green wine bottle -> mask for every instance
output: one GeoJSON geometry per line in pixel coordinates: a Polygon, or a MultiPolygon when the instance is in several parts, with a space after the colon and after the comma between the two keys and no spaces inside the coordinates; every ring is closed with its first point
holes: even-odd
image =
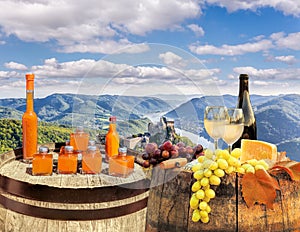
{"type": "Polygon", "coordinates": [[[249,139],[256,140],[257,138],[257,131],[256,120],[252,105],[250,100],[249,91],[249,84],[248,86],[249,76],[246,74],[240,74],[239,78],[240,82],[239,89],[238,101],[237,108],[242,108],[243,110],[244,118],[245,120],[244,125],[244,129],[242,134],[238,141],[233,144],[233,149],[236,148],[240,148],[241,146],[241,140],[244,139],[249,139]]]}

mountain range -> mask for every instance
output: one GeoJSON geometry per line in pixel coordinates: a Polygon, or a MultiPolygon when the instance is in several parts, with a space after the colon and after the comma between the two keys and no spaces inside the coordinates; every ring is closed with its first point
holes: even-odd
{"type": "MultiPolygon", "coordinates": [[[[133,133],[129,128],[133,125],[137,127],[142,127],[141,131],[147,130],[147,115],[155,113],[162,116],[173,119],[176,127],[199,135],[204,138],[209,139],[203,127],[203,118],[204,110],[207,105],[218,105],[223,104],[229,107],[234,107],[237,101],[237,97],[231,95],[194,97],[184,102],[178,100],[176,105],[176,98],[172,98],[169,102],[158,97],[147,97],[108,95],[97,96],[74,94],[55,94],[42,98],[35,99],[34,107],[40,121],[53,122],[64,125],[76,125],[80,124],[88,127],[100,129],[107,128],[109,115],[116,115],[122,129],[122,133],[129,131],[133,133]],[[136,121],[142,121],[142,124],[137,124],[136,121]]],[[[288,156],[295,160],[300,160],[300,95],[294,94],[289,95],[271,96],[251,95],[251,101],[256,117],[257,123],[258,139],[276,144],[279,151],[286,151],[288,156]]],[[[26,107],[26,100],[21,98],[9,98],[7,99],[0,99],[0,118],[8,118],[21,119],[23,113],[26,107]]]]}
{"type": "MultiPolygon", "coordinates": [[[[268,142],[276,144],[278,148],[278,151],[286,151],[288,156],[292,159],[300,161],[300,95],[294,94],[288,94],[290,95],[270,96],[251,95],[251,100],[255,115],[256,115],[258,139],[268,142]]],[[[221,97],[210,96],[198,98],[194,98],[169,112],[166,116],[173,118],[182,129],[196,133],[205,138],[210,139],[204,128],[203,118],[205,107],[210,104],[215,105],[222,104],[222,103],[229,107],[234,107],[237,102],[237,98],[230,95],[225,95],[221,97]]]]}

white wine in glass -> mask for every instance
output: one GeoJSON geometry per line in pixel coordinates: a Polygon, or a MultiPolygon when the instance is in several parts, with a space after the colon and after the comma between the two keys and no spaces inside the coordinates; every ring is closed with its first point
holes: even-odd
{"type": "Polygon", "coordinates": [[[225,122],[228,117],[226,107],[222,106],[208,106],[205,108],[204,117],[204,126],[209,136],[214,139],[214,145],[216,150],[218,147],[218,140],[223,137],[223,136],[225,129],[225,122]]]}
{"type": "Polygon", "coordinates": [[[244,126],[244,120],[243,111],[242,109],[234,108],[227,108],[228,117],[225,122],[225,128],[222,138],[228,145],[229,151],[231,154],[232,146],[238,139],[239,139],[243,132],[244,126]]]}

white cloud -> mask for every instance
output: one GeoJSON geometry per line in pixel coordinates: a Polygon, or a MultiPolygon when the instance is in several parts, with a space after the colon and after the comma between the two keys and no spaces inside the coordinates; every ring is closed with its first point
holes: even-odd
{"type": "Polygon", "coordinates": [[[274,59],[280,61],[284,63],[288,63],[287,64],[291,65],[297,62],[297,58],[296,60],[295,56],[289,55],[287,56],[278,56],[274,57],[274,59]]]}
{"type": "Polygon", "coordinates": [[[7,68],[17,70],[22,70],[24,71],[28,69],[24,64],[22,64],[11,61],[11,62],[6,63],[3,65],[7,68]]]}
{"type": "Polygon", "coordinates": [[[67,44],[63,46],[58,50],[61,52],[68,53],[79,52],[83,53],[88,52],[98,53],[109,54],[124,53],[122,52],[131,53],[139,53],[149,50],[148,45],[144,44],[134,44],[130,42],[126,39],[118,40],[120,41],[108,40],[103,40],[95,39],[97,40],[86,41],[79,43],[76,42],[67,44]]]}
{"type": "Polygon", "coordinates": [[[144,36],[143,35],[154,30],[169,30],[180,28],[180,24],[186,19],[196,17],[202,12],[196,0],[187,1],[183,0],[146,1],[138,0],[130,0],[126,1],[114,0],[107,1],[89,0],[90,1],[80,0],[75,2],[71,0],[57,1],[46,0],[34,1],[23,0],[15,1],[4,0],[0,2],[0,28],[5,36],[14,35],[25,41],[36,41],[40,42],[57,41],[61,51],[70,52],[91,52],[110,53],[114,50],[132,44],[124,38],[129,34],[144,36]]]}
{"type": "Polygon", "coordinates": [[[292,80],[290,81],[300,80],[300,68],[280,69],[275,68],[263,69],[258,69],[250,66],[246,67],[236,67],[232,70],[238,75],[241,73],[246,73],[251,77],[257,81],[268,81],[266,80],[275,81],[282,81],[292,80]]]}
{"type": "Polygon", "coordinates": [[[237,0],[233,1],[225,0],[206,0],[207,4],[212,4],[224,7],[230,12],[232,12],[240,10],[250,10],[255,11],[260,8],[269,7],[271,7],[279,11],[281,11],[286,15],[292,15],[298,17],[300,16],[300,1],[296,0],[237,0]]]}
{"type": "Polygon", "coordinates": [[[260,69],[250,66],[245,66],[243,67],[237,67],[233,68],[233,71],[230,75],[229,73],[227,83],[219,89],[223,94],[227,93],[231,94],[237,94],[238,90],[238,78],[241,73],[247,73],[249,76],[250,94],[271,95],[277,95],[282,94],[295,93],[299,94],[300,84],[300,68],[272,68],[260,69]],[[234,93],[233,90],[237,91],[234,93]]]}
{"type": "Polygon", "coordinates": [[[285,35],[285,33],[283,32],[276,32],[278,33],[274,33],[270,35],[270,37],[271,39],[276,41],[284,37],[285,35]]]}
{"type": "MultiPolygon", "coordinates": [[[[75,61],[64,62],[60,63],[54,58],[50,58],[45,60],[43,65],[32,66],[31,70],[38,76],[44,78],[82,78],[87,75],[90,71],[94,69],[94,67],[97,67],[97,61],[90,59],[83,59],[75,61]]],[[[102,65],[102,69],[98,69],[94,72],[101,70],[103,71],[97,74],[100,76],[104,73],[109,73],[110,70],[114,68],[110,62],[107,66],[105,61],[100,61],[102,65]]]]}
{"type": "MultiPolygon", "coordinates": [[[[2,37],[13,35],[24,41],[34,41],[43,42],[56,41],[58,46],[57,50],[63,52],[69,53],[78,52],[89,52],[110,54],[128,45],[133,45],[133,42],[128,40],[130,34],[134,35],[143,36],[155,30],[179,30],[187,19],[195,19],[201,15],[201,7],[205,6],[197,0],[166,0],[162,1],[156,0],[130,0],[126,1],[116,0],[107,1],[89,0],[90,1],[80,0],[75,2],[71,0],[52,1],[50,0],[20,0],[16,1],[6,0],[0,1],[0,33],[2,37]]],[[[300,1],[290,0],[255,0],[251,1],[247,0],[230,1],[226,0],[207,0],[205,3],[209,5],[218,5],[222,7],[226,7],[230,12],[242,9],[256,10],[263,7],[272,7],[289,15],[300,16],[300,1]]],[[[259,42],[255,43],[247,43],[239,45],[222,45],[225,47],[216,47],[212,45],[201,45],[203,46],[192,45],[190,49],[199,54],[216,54],[229,55],[242,54],[246,52],[256,52],[261,50],[268,44],[261,44],[265,42],[269,43],[260,36],[255,39],[259,42]]],[[[299,50],[299,34],[295,33],[288,36],[284,37],[277,41],[277,46],[299,50]]],[[[190,24],[186,26],[198,36],[203,36],[204,32],[203,28],[196,24],[190,24]]],[[[0,44],[6,43],[3,39],[0,44]]]]}
{"type": "Polygon", "coordinates": [[[267,50],[273,47],[273,45],[271,41],[267,40],[262,40],[256,42],[233,45],[229,45],[225,44],[219,47],[218,47],[211,45],[203,45],[193,44],[189,46],[190,51],[200,55],[206,54],[223,55],[229,56],[240,55],[247,53],[253,53],[267,50]]]}
{"type": "Polygon", "coordinates": [[[282,35],[278,37],[276,41],[276,45],[281,48],[285,48],[295,50],[300,50],[300,45],[299,40],[300,42],[300,32],[296,32],[298,33],[291,33],[286,36],[285,37],[283,33],[279,34],[282,35]]]}
{"type": "Polygon", "coordinates": [[[0,78],[7,79],[12,78],[16,78],[23,77],[23,74],[19,73],[15,71],[0,71],[0,78]]]}
{"type": "MultiPolygon", "coordinates": [[[[287,34],[287,35],[283,32],[278,32],[270,35],[270,37],[265,39],[265,36],[257,36],[249,40],[254,42],[249,42],[241,44],[231,45],[225,44],[218,47],[213,45],[205,44],[207,45],[202,45],[198,42],[190,45],[189,48],[191,52],[201,55],[209,54],[216,55],[224,55],[229,56],[242,55],[247,53],[266,52],[270,49],[281,49],[279,50],[289,49],[297,51],[300,50],[300,32],[287,34]]],[[[275,60],[279,60],[290,64],[296,61],[294,58],[289,56],[272,59],[269,58],[269,61],[275,60]]]]}
{"type": "Polygon", "coordinates": [[[274,56],[267,53],[263,55],[266,57],[266,61],[271,62],[279,62],[277,61],[290,65],[292,65],[298,62],[297,58],[293,55],[278,56],[274,56]]]}
{"type": "MultiPolygon", "coordinates": [[[[114,94],[116,90],[121,91],[122,88],[135,88],[134,90],[130,90],[130,94],[153,95],[160,93],[173,93],[177,91],[181,91],[185,94],[194,93],[202,93],[206,91],[210,91],[217,84],[223,84],[216,76],[220,73],[220,69],[180,69],[150,65],[135,66],[124,64],[119,64],[103,60],[84,59],[66,62],[60,62],[55,58],[45,59],[42,65],[31,66],[30,71],[36,74],[36,96],[41,97],[54,93],[68,93],[97,94],[105,90],[107,93],[114,94]]],[[[23,91],[25,84],[25,73],[14,71],[0,71],[0,78],[2,78],[0,90],[6,92],[8,91],[9,87],[13,88],[20,97],[24,97],[23,91]]],[[[162,56],[164,60],[168,56],[174,58],[176,54],[166,53],[162,56]]]]}
{"type": "Polygon", "coordinates": [[[183,58],[172,52],[165,52],[167,53],[163,53],[159,54],[159,59],[160,59],[167,65],[169,65],[175,67],[183,67],[187,65],[187,62],[183,60],[183,58]]]}
{"type": "Polygon", "coordinates": [[[188,27],[188,28],[195,33],[195,35],[199,37],[204,36],[205,33],[202,27],[201,27],[196,24],[190,24],[186,26],[188,27]]]}

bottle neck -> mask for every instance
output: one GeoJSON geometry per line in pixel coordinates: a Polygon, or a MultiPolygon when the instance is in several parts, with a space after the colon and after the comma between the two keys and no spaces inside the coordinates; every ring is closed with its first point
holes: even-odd
{"type": "Polygon", "coordinates": [[[32,90],[26,90],[26,110],[27,112],[31,112],[34,111],[34,91],[32,90]]]}
{"type": "Polygon", "coordinates": [[[116,129],[116,123],[112,122],[109,124],[109,131],[115,131],[116,129]]]}
{"type": "Polygon", "coordinates": [[[242,110],[243,108],[244,118],[244,125],[246,126],[250,126],[254,124],[255,123],[255,119],[254,112],[251,105],[249,93],[246,91],[244,91],[243,97],[242,110]]]}
{"type": "Polygon", "coordinates": [[[244,94],[246,91],[249,95],[248,79],[240,79],[239,93],[238,98],[237,108],[242,108],[242,106],[244,99],[243,100],[244,96],[244,94]]]}
{"type": "Polygon", "coordinates": [[[240,80],[239,92],[239,96],[242,97],[244,93],[244,91],[247,91],[249,94],[248,80],[242,79],[244,80],[240,80]]]}

